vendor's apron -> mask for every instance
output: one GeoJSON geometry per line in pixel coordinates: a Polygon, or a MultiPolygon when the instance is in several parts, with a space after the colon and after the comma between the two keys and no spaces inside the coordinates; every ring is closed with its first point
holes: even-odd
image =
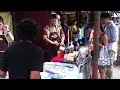
{"type": "Polygon", "coordinates": [[[1,64],[2,64],[5,51],[8,47],[8,43],[6,41],[2,40],[2,37],[0,35],[0,67],[1,69],[1,64]]]}
{"type": "MultiPolygon", "coordinates": [[[[52,44],[48,44],[49,52],[49,56],[50,62],[52,58],[56,56],[57,56],[57,51],[59,50],[59,46],[54,45],[52,44]]],[[[59,35],[58,36],[58,32],[51,32],[49,36],[49,39],[52,41],[57,41],[59,44],[61,41],[61,39],[59,35]]]]}

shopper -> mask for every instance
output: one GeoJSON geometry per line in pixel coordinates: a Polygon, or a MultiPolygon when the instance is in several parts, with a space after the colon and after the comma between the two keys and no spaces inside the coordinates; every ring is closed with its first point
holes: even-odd
{"type": "Polygon", "coordinates": [[[107,46],[110,57],[111,63],[112,64],[108,67],[107,71],[106,75],[107,73],[107,78],[111,79],[112,77],[113,69],[112,71],[114,60],[115,62],[115,54],[117,53],[118,45],[118,27],[113,23],[111,19],[111,15],[108,13],[102,13],[101,15],[101,19],[102,23],[106,26],[104,26],[104,30],[108,38],[108,45],[107,46]]]}
{"type": "MultiPolygon", "coordinates": [[[[100,26],[99,35],[99,45],[98,43],[99,47],[99,50],[98,50],[100,54],[100,50],[103,46],[104,47],[108,45],[108,40],[107,36],[104,31],[102,24],[101,22],[100,26]]],[[[106,70],[105,72],[106,66],[102,65],[104,66],[100,66],[98,65],[99,70],[101,78],[101,79],[105,79],[106,77],[106,73],[105,75],[106,70]]]]}
{"type": "Polygon", "coordinates": [[[19,23],[18,23],[16,31],[17,41],[17,42],[13,44],[9,47],[8,48],[5,52],[5,53],[2,65],[0,68],[1,69],[0,72],[0,77],[5,77],[7,70],[9,73],[9,79],[40,79],[40,72],[44,71],[43,70],[43,63],[44,59],[43,56],[43,52],[41,48],[36,46],[32,44],[32,40],[34,40],[37,33],[38,27],[37,29],[37,24],[34,20],[30,19],[27,19],[27,18],[23,20],[19,23]]]}
{"type": "MultiPolygon", "coordinates": [[[[99,40],[98,47],[99,45],[98,52],[98,59],[99,57],[99,56],[101,48],[108,45],[108,40],[107,36],[104,31],[104,29],[102,23],[100,23],[100,29],[98,30],[99,34],[98,36],[99,40]]],[[[106,74],[105,71],[106,67],[101,65],[102,66],[98,65],[98,69],[100,74],[101,79],[105,79],[106,78],[106,74]]],[[[91,53],[93,57],[93,50],[94,50],[93,46],[89,47],[91,48],[91,53]]],[[[93,31],[94,29],[94,22],[92,25],[93,31]]],[[[93,42],[94,42],[94,41],[93,40],[93,42]]]]}
{"type": "Polygon", "coordinates": [[[75,35],[76,36],[78,33],[77,21],[76,20],[72,20],[70,28],[71,33],[71,37],[74,42],[75,35]]]}

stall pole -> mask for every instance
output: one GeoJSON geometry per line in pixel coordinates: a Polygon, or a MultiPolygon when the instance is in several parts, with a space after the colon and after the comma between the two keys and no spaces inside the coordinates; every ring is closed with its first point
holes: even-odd
{"type": "Polygon", "coordinates": [[[15,18],[15,11],[11,11],[12,18],[13,24],[13,29],[14,41],[16,41],[16,37],[15,28],[16,24],[15,26],[16,23],[15,18]]]}
{"type": "Polygon", "coordinates": [[[94,46],[93,48],[94,48],[93,52],[93,56],[92,69],[92,79],[98,79],[98,43],[99,41],[98,36],[99,32],[98,31],[100,28],[100,17],[101,11],[94,11],[94,18],[95,16],[94,21],[94,44],[93,42],[94,46]]]}

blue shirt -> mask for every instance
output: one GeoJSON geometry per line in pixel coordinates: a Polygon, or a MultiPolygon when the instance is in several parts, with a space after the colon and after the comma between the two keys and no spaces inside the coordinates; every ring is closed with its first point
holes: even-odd
{"type": "Polygon", "coordinates": [[[108,38],[108,40],[113,40],[114,42],[110,43],[109,42],[107,46],[108,50],[112,50],[116,52],[117,52],[118,46],[118,39],[119,41],[118,36],[118,28],[111,20],[110,24],[106,25],[104,29],[105,32],[108,38]]]}

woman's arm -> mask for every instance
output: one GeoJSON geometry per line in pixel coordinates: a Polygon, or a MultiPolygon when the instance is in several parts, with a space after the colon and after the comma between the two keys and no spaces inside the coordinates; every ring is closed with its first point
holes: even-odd
{"type": "Polygon", "coordinates": [[[14,41],[14,37],[10,31],[8,31],[8,35],[12,41],[14,41]]]}
{"type": "Polygon", "coordinates": [[[5,25],[6,29],[7,29],[8,35],[12,41],[14,41],[14,37],[9,29],[9,26],[7,25],[5,25]]]}
{"type": "Polygon", "coordinates": [[[99,44],[101,43],[97,44],[102,48],[103,46],[107,46],[108,42],[108,39],[106,35],[104,35],[102,39],[103,40],[103,44],[99,44]]]}

